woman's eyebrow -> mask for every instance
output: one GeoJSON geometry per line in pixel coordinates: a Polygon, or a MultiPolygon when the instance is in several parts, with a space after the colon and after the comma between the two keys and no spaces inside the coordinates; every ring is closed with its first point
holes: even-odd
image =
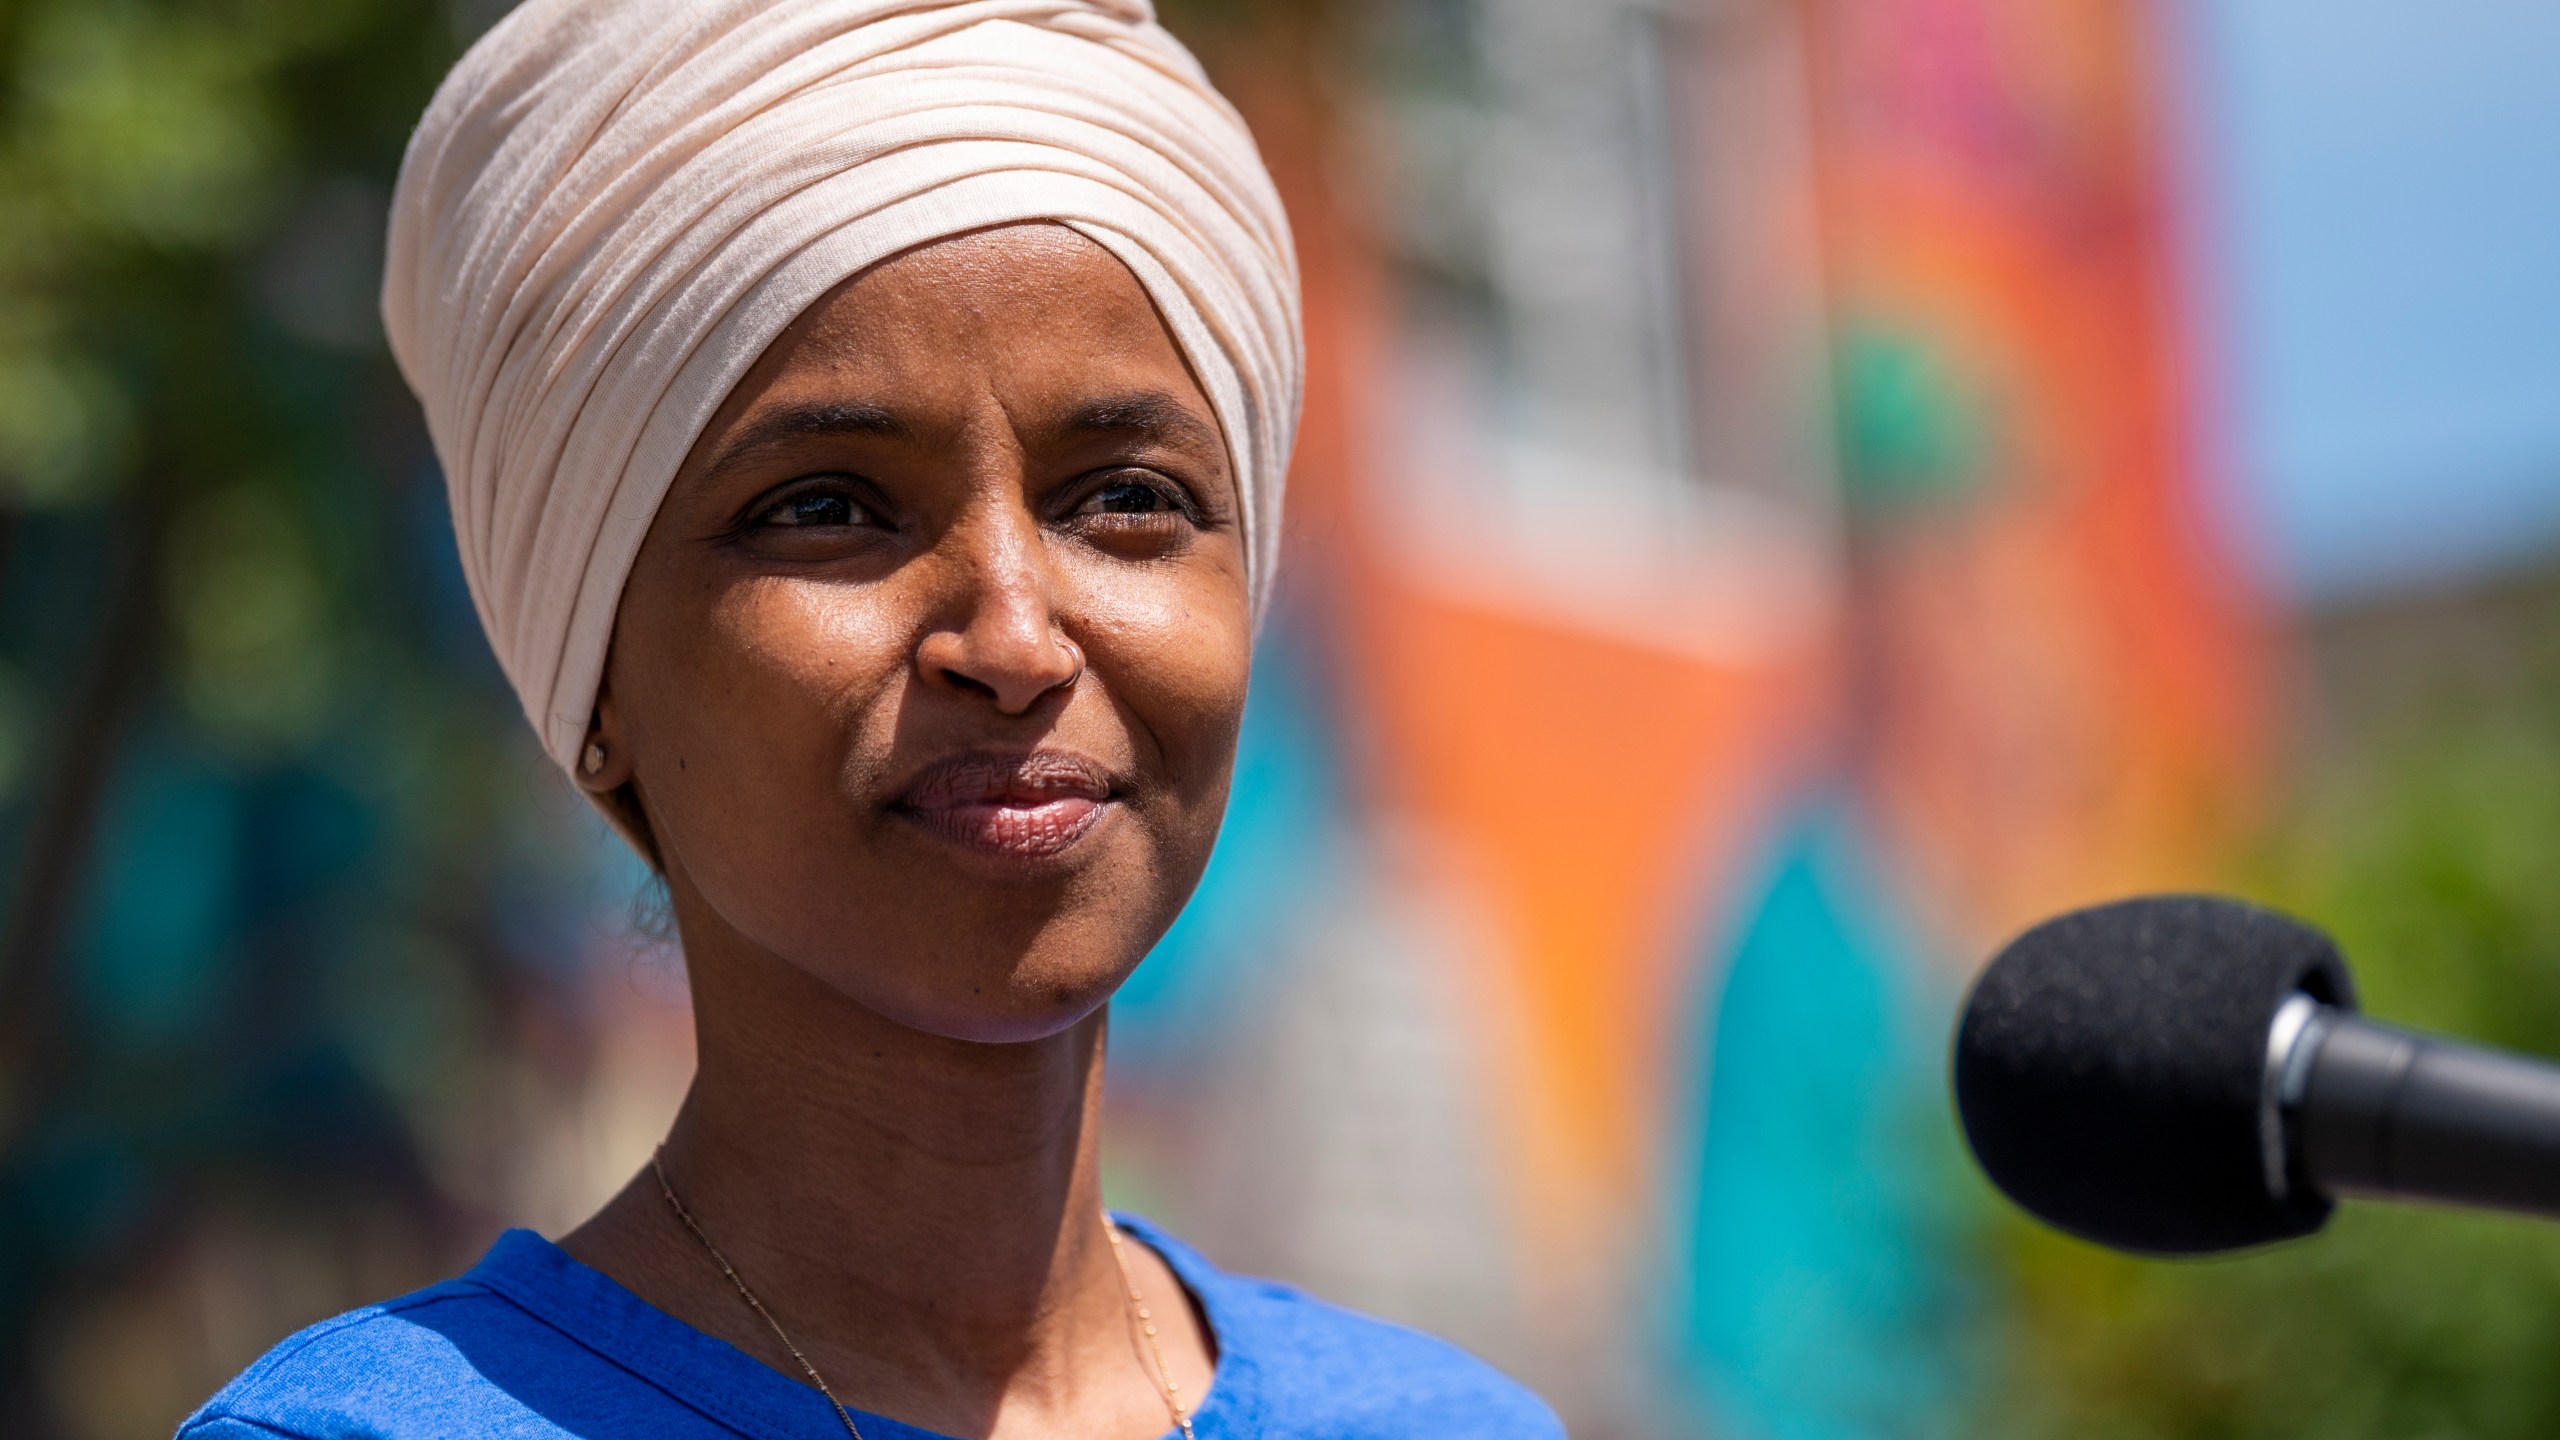
{"type": "Polygon", "coordinates": [[[1130,435],[1164,444],[1192,446],[1219,453],[1224,451],[1223,435],[1168,392],[1136,392],[1089,401],[1069,411],[1058,428],[1063,435],[1130,435]]]}
{"type": "Polygon", "coordinates": [[[912,439],[911,429],[891,411],[873,403],[821,403],[783,407],[758,417],[733,436],[705,470],[714,474],[745,460],[763,450],[811,437],[857,435],[891,439],[912,439]]]}

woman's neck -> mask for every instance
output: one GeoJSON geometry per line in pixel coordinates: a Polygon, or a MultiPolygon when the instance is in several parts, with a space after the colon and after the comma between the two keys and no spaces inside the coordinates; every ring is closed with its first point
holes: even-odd
{"type": "MultiPolygon", "coordinates": [[[[1100,1214],[1098,1128],[1105,1022],[1100,1012],[1057,1036],[1016,1044],[978,1044],[922,1033],[869,1011],[794,968],[769,960],[695,966],[698,1075],[662,1152],[666,1178],[703,1230],[845,1402],[958,1435],[1033,1433],[1061,1424],[1081,1433],[1161,1434],[1166,1424],[1161,1391],[1131,1353],[1125,1295],[1100,1214]]],[[[799,1367],[754,1317],[645,1172],[563,1246],[658,1306],[796,1376],[799,1367]]],[[[1176,1323],[1177,1377],[1195,1398],[1205,1389],[1210,1363],[1205,1331],[1176,1323]]],[[[1141,1246],[1130,1250],[1159,1317],[1191,1318],[1171,1275],[1141,1246]]]]}
{"type": "Polygon", "coordinates": [[[724,1220],[722,1245],[765,1254],[836,1298],[846,1320],[887,1307],[933,1316],[936,1326],[993,1334],[1020,1332],[1058,1304],[1057,1290],[1108,1257],[1086,1253],[1099,1235],[1098,1125],[1104,1025],[1100,1014],[1053,1038],[1019,1044],[984,1045],[919,1034],[839,1001],[832,1016],[811,1005],[791,1012],[802,1022],[784,1033],[760,1015],[751,1034],[726,1034],[728,1016],[705,1017],[698,1075],[666,1145],[665,1165],[707,1228],[724,1220]]]}

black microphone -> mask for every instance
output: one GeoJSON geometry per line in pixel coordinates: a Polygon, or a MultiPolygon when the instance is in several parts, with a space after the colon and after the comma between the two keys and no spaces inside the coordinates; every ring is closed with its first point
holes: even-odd
{"type": "Polygon", "coordinates": [[[2334,943],[2316,928],[2268,910],[2215,896],[2149,896],[2075,911],[2037,926],[2008,945],[1974,984],[1955,1038],[1952,1081],[1961,1124],[1978,1163],[2005,1195],[2050,1225],[2099,1244],[2150,1256],[2206,1255],[2308,1235],[2324,1225],[2338,1196],[2398,1198],[2560,1217],[2560,1066],[2426,1036],[2361,1019],[2350,974],[2334,943]]]}

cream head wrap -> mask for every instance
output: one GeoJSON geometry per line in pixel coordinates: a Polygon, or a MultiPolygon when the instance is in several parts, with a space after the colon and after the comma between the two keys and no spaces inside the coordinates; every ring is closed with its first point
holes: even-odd
{"type": "Polygon", "coordinates": [[[382,306],[392,350],[423,405],[444,472],[463,565],[485,630],[551,756],[571,766],[588,728],[625,579],[670,481],[718,406],[785,326],[840,282],[907,248],[990,226],[1043,220],[1068,224],[1117,255],[1148,291],[1218,412],[1239,484],[1255,614],[1268,601],[1284,475],[1298,419],[1303,362],[1295,256],[1279,198],[1240,119],[1141,0],[528,0],[471,48],[438,90],[406,154],[393,204],[382,306]]]}

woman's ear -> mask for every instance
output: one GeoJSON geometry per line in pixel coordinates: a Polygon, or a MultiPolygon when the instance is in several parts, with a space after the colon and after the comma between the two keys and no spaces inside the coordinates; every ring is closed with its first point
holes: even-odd
{"type": "Polygon", "coordinates": [[[595,710],[572,772],[575,782],[591,795],[604,796],[619,791],[633,781],[634,769],[608,683],[600,690],[595,710]]]}
{"type": "Polygon", "coordinates": [[[664,872],[654,835],[636,786],[636,768],[608,684],[600,692],[595,710],[572,771],[572,778],[653,868],[664,872]]]}

